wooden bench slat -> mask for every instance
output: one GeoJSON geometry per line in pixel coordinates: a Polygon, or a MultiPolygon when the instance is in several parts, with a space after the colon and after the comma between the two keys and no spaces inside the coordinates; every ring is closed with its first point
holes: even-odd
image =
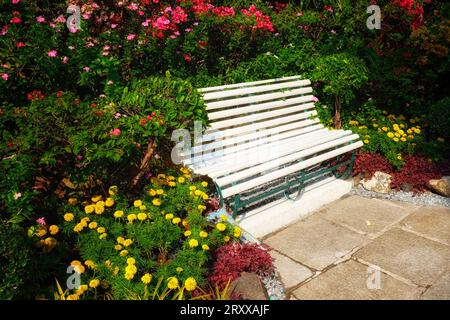
{"type": "Polygon", "coordinates": [[[327,152],[316,157],[312,158],[306,160],[284,168],[264,175],[256,178],[252,180],[244,182],[235,186],[230,187],[222,190],[222,194],[224,198],[234,195],[277,179],[284,177],[288,175],[302,170],[325,161],[333,158],[340,155],[354,150],[363,146],[363,142],[359,141],[343,147],[338,149],[327,152]]]}
{"type": "Polygon", "coordinates": [[[246,169],[233,174],[228,175],[220,178],[215,178],[216,183],[217,183],[221,186],[229,185],[234,182],[239,183],[238,181],[260,174],[262,172],[274,169],[292,162],[297,161],[301,159],[323,151],[352,141],[358,139],[358,135],[352,135],[344,137],[338,139],[334,139],[331,141],[314,146],[310,146],[310,148],[296,152],[286,155],[280,154],[280,156],[275,159],[258,164],[246,169]]]}
{"type": "Polygon", "coordinates": [[[210,121],[219,120],[217,119],[227,118],[235,116],[247,114],[255,112],[267,110],[281,107],[285,107],[289,106],[308,102],[312,102],[314,97],[312,94],[304,96],[293,98],[257,104],[253,104],[249,106],[231,108],[221,111],[213,111],[208,113],[208,117],[210,121]]]}
{"type": "Polygon", "coordinates": [[[203,94],[203,100],[206,102],[213,100],[221,99],[222,100],[226,98],[234,97],[259,93],[278,91],[283,91],[289,89],[303,87],[310,85],[312,83],[308,80],[296,80],[298,81],[293,81],[271,84],[264,85],[251,87],[247,87],[230,90],[207,93],[203,94]]]}
{"type": "MultiPolygon", "coordinates": [[[[317,115],[317,110],[312,110],[314,111],[310,111],[302,112],[297,114],[284,116],[277,119],[273,119],[261,122],[258,122],[241,126],[239,127],[229,129],[221,130],[222,137],[230,137],[235,135],[242,134],[246,132],[259,130],[265,128],[276,127],[290,122],[308,119],[312,117],[317,115]]],[[[212,133],[213,129],[207,129],[204,136],[204,140],[208,140],[208,135],[212,133]]],[[[217,138],[216,134],[213,138],[217,138]]]]}
{"type": "Polygon", "coordinates": [[[253,151],[258,151],[258,153],[252,152],[245,150],[244,152],[230,155],[222,158],[223,162],[197,169],[200,174],[206,174],[214,179],[231,175],[245,169],[250,168],[263,163],[303,150],[341,138],[353,134],[350,132],[341,130],[336,132],[328,132],[312,136],[312,138],[293,145],[294,139],[289,139],[289,142],[280,144],[273,151],[273,146],[265,146],[253,151]]]}
{"type": "Polygon", "coordinates": [[[252,104],[258,102],[268,101],[278,99],[284,99],[290,97],[307,94],[312,92],[312,87],[306,87],[304,88],[296,89],[277,92],[258,95],[225,100],[217,101],[206,103],[206,111],[217,109],[248,104],[252,104]]]}
{"type": "Polygon", "coordinates": [[[226,85],[209,87],[208,87],[197,89],[201,93],[205,93],[214,91],[218,91],[237,88],[253,86],[270,83],[288,81],[301,78],[301,76],[291,76],[289,77],[285,77],[273,79],[264,80],[249,82],[226,85]]]}
{"type": "Polygon", "coordinates": [[[285,115],[303,111],[314,108],[314,103],[308,103],[285,108],[264,112],[252,114],[247,116],[237,117],[232,119],[215,122],[211,123],[210,128],[215,129],[221,129],[238,125],[242,125],[253,122],[285,115]]]}

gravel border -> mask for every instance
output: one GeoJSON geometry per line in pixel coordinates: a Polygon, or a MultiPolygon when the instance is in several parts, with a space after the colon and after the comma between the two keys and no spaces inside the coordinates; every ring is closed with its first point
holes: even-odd
{"type": "Polygon", "coordinates": [[[373,198],[390,200],[406,202],[414,204],[419,206],[430,207],[445,207],[450,208],[450,198],[444,197],[434,193],[427,191],[422,193],[418,193],[401,191],[392,191],[386,194],[376,193],[378,192],[369,191],[360,185],[356,185],[358,186],[352,188],[350,195],[357,195],[368,198],[373,198]]]}

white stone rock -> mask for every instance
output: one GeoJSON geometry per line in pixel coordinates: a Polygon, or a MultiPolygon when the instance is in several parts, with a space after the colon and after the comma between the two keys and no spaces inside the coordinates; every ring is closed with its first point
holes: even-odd
{"type": "Polygon", "coordinates": [[[379,171],[375,172],[372,178],[368,180],[364,179],[360,182],[363,187],[367,190],[385,194],[389,193],[391,190],[390,184],[391,182],[391,175],[388,174],[383,172],[379,171]]]}

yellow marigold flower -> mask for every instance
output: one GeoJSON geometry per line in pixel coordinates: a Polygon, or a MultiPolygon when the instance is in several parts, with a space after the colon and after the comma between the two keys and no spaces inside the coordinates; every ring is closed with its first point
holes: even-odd
{"type": "Polygon", "coordinates": [[[393,126],[393,130],[396,131],[400,130],[399,129],[399,125],[398,124],[394,124],[393,126]]]}
{"type": "Polygon", "coordinates": [[[94,279],[89,282],[89,286],[92,288],[97,288],[100,283],[101,282],[97,279],[94,279]]]}
{"type": "Polygon", "coordinates": [[[145,213],[139,213],[137,216],[138,220],[143,221],[147,219],[147,214],[145,213]]]}
{"type": "Polygon", "coordinates": [[[131,239],[126,239],[122,244],[126,247],[130,246],[133,242],[131,239]]]}
{"type": "Polygon", "coordinates": [[[91,229],[96,229],[98,225],[98,223],[96,222],[93,222],[89,223],[88,227],[91,229]]]}
{"type": "Polygon", "coordinates": [[[114,185],[110,187],[108,191],[108,193],[112,196],[116,195],[118,191],[118,187],[115,185],[114,185]]]}
{"type": "Polygon", "coordinates": [[[196,239],[193,239],[189,240],[189,245],[192,249],[193,248],[198,246],[198,241],[196,239]]]}
{"type": "Polygon", "coordinates": [[[170,220],[174,218],[174,215],[171,213],[169,213],[165,215],[165,219],[170,220]]]}
{"type": "Polygon", "coordinates": [[[228,218],[225,214],[221,214],[220,219],[223,221],[227,221],[228,219],[228,218]]]}
{"type": "Polygon", "coordinates": [[[173,176],[168,176],[167,179],[167,181],[171,181],[175,180],[175,177],[173,176]]]}
{"type": "Polygon", "coordinates": [[[81,219],[81,222],[85,223],[85,224],[90,221],[92,220],[88,217],[85,217],[81,219]]]}
{"type": "Polygon", "coordinates": [[[129,264],[125,269],[126,273],[128,273],[135,274],[137,271],[137,267],[133,264],[129,264]]]}
{"type": "Polygon", "coordinates": [[[113,269],[113,274],[116,275],[119,273],[120,269],[120,268],[116,266],[114,270],[113,269]]]}
{"type": "Polygon", "coordinates": [[[389,138],[393,138],[394,137],[394,133],[390,132],[388,132],[387,135],[389,138]]]}
{"type": "Polygon", "coordinates": [[[68,222],[72,221],[74,218],[74,214],[72,213],[66,213],[64,216],[64,220],[68,222]]]}
{"type": "Polygon", "coordinates": [[[152,275],[148,274],[150,273],[146,273],[141,277],[141,281],[145,284],[146,284],[146,285],[150,283],[152,279],[152,275]]]}
{"type": "Polygon", "coordinates": [[[104,231],[106,231],[104,227],[98,227],[97,230],[97,232],[101,234],[104,233],[106,232],[104,231]]]}
{"type": "Polygon", "coordinates": [[[107,233],[102,233],[99,237],[99,239],[103,239],[107,237],[107,233]]]}
{"type": "Polygon", "coordinates": [[[121,256],[125,256],[129,253],[128,252],[127,250],[123,250],[118,254],[121,256]]]}
{"type": "Polygon", "coordinates": [[[185,182],[185,178],[183,177],[179,177],[178,180],[179,183],[184,183],[185,182]]]}
{"type": "Polygon", "coordinates": [[[152,200],[152,204],[156,206],[160,206],[161,204],[161,200],[156,198],[152,200]]]}
{"type": "Polygon", "coordinates": [[[186,219],[183,219],[182,224],[185,228],[186,227],[188,226],[188,223],[186,219]]]}
{"type": "Polygon", "coordinates": [[[95,267],[95,263],[91,260],[86,260],[85,263],[85,265],[91,269],[94,269],[95,267]]]}
{"type": "Polygon", "coordinates": [[[200,183],[202,184],[201,185],[206,188],[208,185],[209,184],[205,181],[204,181],[200,183]]]}
{"type": "Polygon", "coordinates": [[[398,155],[397,158],[398,160],[402,160],[402,156],[400,155],[398,155]]]}
{"type": "Polygon", "coordinates": [[[418,128],[415,128],[414,131],[416,134],[420,134],[421,132],[422,131],[418,128]]]}
{"type": "Polygon", "coordinates": [[[378,127],[378,124],[377,123],[373,123],[373,127],[376,128],[378,127]]]}
{"type": "Polygon", "coordinates": [[[40,228],[36,231],[36,235],[40,237],[42,237],[46,235],[47,234],[47,230],[46,229],[42,227],[43,228],[40,228]]]}
{"type": "Polygon", "coordinates": [[[190,277],[186,279],[184,285],[186,290],[188,291],[192,291],[196,289],[197,288],[197,284],[196,280],[192,277],[190,277]]]}
{"type": "Polygon", "coordinates": [[[367,140],[366,138],[364,141],[365,144],[368,144],[369,142],[368,138],[367,140]]]}
{"type": "Polygon", "coordinates": [[[415,137],[412,135],[407,136],[411,139],[413,139],[415,137]]]}
{"type": "Polygon", "coordinates": [[[210,249],[208,245],[204,244],[202,245],[202,249],[206,251],[210,249]]]}
{"type": "Polygon", "coordinates": [[[409,122],[413,124],[417,121],[414,119],[410,119],[409,122]]]}
{"type": "Polygon", "coordinates": [[[157,195],[163,195],[164,194],[164,190],[160,189],[159,189],[157,190],[156,191],[157,195]]]}
{"type": "Polygon", "coordinates": [[[184,232],[184,234],[187,238],[188,237],[193,233],[189,230],[188,230],[184,232]]]}
{"type": "Polygon", "coordinates": [[[179,284],[178,279],[175,277],[171,277],[167,279],[169,280],[167,286],[170,289],[174,289],[178,288],[179,284]]]}
{"type": "Polygon", "coordinates": [[[80,285],[79,289],[77,290],[76,290],[75,294],[79,296],[85,293],[88,289],[88,285],[80,285]]]}
{"type": "Polygon", "coordinates": [[[195,190],[194,194],[197,196],[199,196],[203,194],[204,193],[200,190],[195,190]]]}
{"type": "Polygon", "coordinates": [[[71,205],[76,205],[77,203],[77,199],[73,197],[72,197],[68,199],[68,203],[71,205]]]}
{"type": "Polygon", "coordinates": [[[205,231],[200,231],[199,236],[203,238],[206,238],[208,235],[209,234],[205,231]]]}
{"type": "Polygon", "coordinates": [[[177,267],[176,270],[177,273],[181,273],[184,269],[180,267],[177,267]]]}
{"type": "Polygon", "coordinates": [[[207,200],[209,198],[207,194],[203,194],[202,196],[203,200],[207,200]]]}
{"type": "Polygon", "coordinates": [[[134,278],[134,274],[132,273],[126,273],[125,275],[125,279],[130,280],[132,280],[134,278]]]}
{"type": "Polygon", "coordinates": [[[77,224],[73,229],[74,232],[81,232],[83,230],[83,226],[81,224],[77,224]]]}
{"type": "Polygon", "coordinates": [[[72,262],[71,260],[70,266],[74,266],[73,267],[77,266],[81,266],[83,264],[78,260],[73,260],[72,262]]]}
{"type": "Polygon", "coordinates": [[[405,137],[402,137],[400,140],[404,142],[406,142],[407,141],[405,137]]]}
{"type": "Polygon", "coordinates": [[[142,205],[142,201],[140,200],[135,200],[134,203],[133,203],[135,207],[140,207],[142,205]]]}
{"type": "Polygon", "coordinates": [[[118,251],[121,250],[122,250],[123,247],[119,244],[118,244],[114,246],[114,249],[118,251]]]}
{"type": "Polygon", "coordinates": [[[91,198],[92,202],[96,203],[97,202],[101,200],[102,198],[102,196],[101,195],[98,195],[94,196],[91,198]]]}
{"type": "Polygon", "coordinates": [[[176,218],[172,219],[172,223],[175,224],[177,224],[181,222],[181,219],[178,217],[174,217],[176,218]]]}
{"type": "Polygon", "coordinates": [[[95,208],[95,213],[97,214],[101,214],[103,213],[105,209],[104,206],[100,206],[96,205],[95,208]]]}
{"type": "Polygon", "coordinates": [[[150,196],[155,196],[157,194],[155,190],[154,189],[150,189],[149,188],[148,193],[150,196]]]}
{"type": "Polygon", "coordinates": [[[118,242],[116,243],[122,244],[125,240],[123,237],[119,236],[120,237],[117,237],[116,241],[118,242]]]}
{"type": "Polygon", "coordinates": [[[397,131],[394,135],[396,136],[394,137],[400,137],[400,135],[397,131]]]}
{"type": "Polygon", "coordinates": [[[388,128],[386,127],[382,127],[382,130],[386,132],[387,130],[388,132],[388,128]]]}
{"type": "Polygon", "coordinates": [[[218,223],[216,226],[217,229],[222,232],[222,231],[226,230],[226,225],[223,223],[218,223]]]}
{"type": "Polygon", "coordinates": [[[55,238],[51,237],[47,237],[44,241],[44,243],[45,245],[53,248],[55,245],[56,247],[57,242],[55,238]]]}
{"type": "Polygon", "coordinates": [[[74,269],[74,271],[80,274],[83,274],[85,271],[85,267],[82,265],[75,265],[77,266],[72,266],[74,269]]]}
{"type": "Polygon", "coordinates": [[[145,211],[147,209],[145,205],[142,205],[138,208],[142,211],[145,211]]]}
{"type": "Polygon", "coordinates": [[[237,227],[235,227],[233,231],[233,233],[234,237],[238,238],[240,237],[242,232],[241,228],[237,227]]]}
{"type": "Polygon", "coordinates": [[[159,179],[165,179],[166,175],[164,174],[158,174],[157,177],[159,179]]]}
{"type": "Polygon", "coordinates": [[[202,205],[198,205],[198,209],[201,211],[205,210],[206,208],[206,206],[202,205]]]}
{"type": "Polygon", "coordinates": [[[129,257],[126,262],[127,262],[128,265],[133,265],[137,262],[136,261],[133,257],[129,257]]]}
{"type": "Polygon", "coordinates": [[[176,183],[172,181],[170,181],[169,183],[168,181],[168,186],[173,187],[177,186],[176,185],[176,183]]]}
{"type": "Polygon", "coordinates": [[[404,133],[404,130],[400,130],[397,132],[401,135],[405,134],[404,133]]]}
{"type": "Polygon", "coordinates": [[[66,299],[69,300],[78,300],[79,298],[80,297],[76,294],[72,294],[68,295],[66,299]]]}
{"type": "Polygon", "coordinates": [[[191,191],[195,191],[197,189],[196,186],[193,185],[189,187],[190,192],[191,191]]]}
{"type": "Polygon", "coordinates": [[[113,206],[115,202],[114,199],[110,198],[107,198],[105,202],[105,206],[109,207],[113,206]]]}
{"type": "Polygon", "coordinates": [[[413,130],[411,129],[407,129],[406,133],[407,132],[409,134],[413,133],[413,130]]]}
{"type": "Polygon", "coordinates": [[[127,216],[127,220],[131,223],[135,220],[137,219],[137,215],[135,214],[130,214],[127,216]]]}
{"type": "Polygon", "coordinates": [[[120,210],[118,211],[117,211],[114,213],[114,217],[117,218],[122,218],[124,216],[124,212],[120,210]]]}
{"type": "Polygon", "coordinates": [[[399,142],[399,139],[396,137],[395,137],[392,139],[396,142],[399,142]]]}
{"type": "Polygon", "coordinates": [[[108,268],[110,268],[111,264],[111,262],[109,259],[105,261],[105,266],[108,268]]]}
{"type": "Polygon", "coordinates": [[[225,242],[229,242],[230,241],[230,237],[229,236],[225,236],[224,239],[225,242]]]}
{"type": "Polygon", "coordinates": [[[90,213],[94,212],[95,207],[93,206],[95,205],[86,205],[84,209],[86,214],[90,214],[90,213]]]}

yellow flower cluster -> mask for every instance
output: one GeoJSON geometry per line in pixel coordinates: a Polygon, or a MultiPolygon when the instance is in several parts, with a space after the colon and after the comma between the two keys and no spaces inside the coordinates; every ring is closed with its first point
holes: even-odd
{"type": "Polygon", "coordinates": [[[137,272],[137,268],[135,264],[136,263],[135,259],[130,257],[130,258],[127,259],[127,266],[125,269],[125,279],[130,280],[132,280],[137,272]]]}
{"type": "Polygon", "coordinates": [[[184,286],[187,291],[192,291],[196,289],[197,288],[197,284],[196,280],[192,277],[190,277],[186,279],[184,283],[184,286]]]}
{"type": "Polygon", "coordinates": [[[172,290],[175,289],[177,289],[179,286],[179,282],[177,278],[175,277],[172,277],[168,278],[168,280],[167,287],[172,290]]]}
{"type": "Polygon", "coordinates": [[[148,274],[150,273],[146,273],[141,277],[141,281],[146,285],[147,285],[151,282],[152,278],[152,275],[148,274]]]}

